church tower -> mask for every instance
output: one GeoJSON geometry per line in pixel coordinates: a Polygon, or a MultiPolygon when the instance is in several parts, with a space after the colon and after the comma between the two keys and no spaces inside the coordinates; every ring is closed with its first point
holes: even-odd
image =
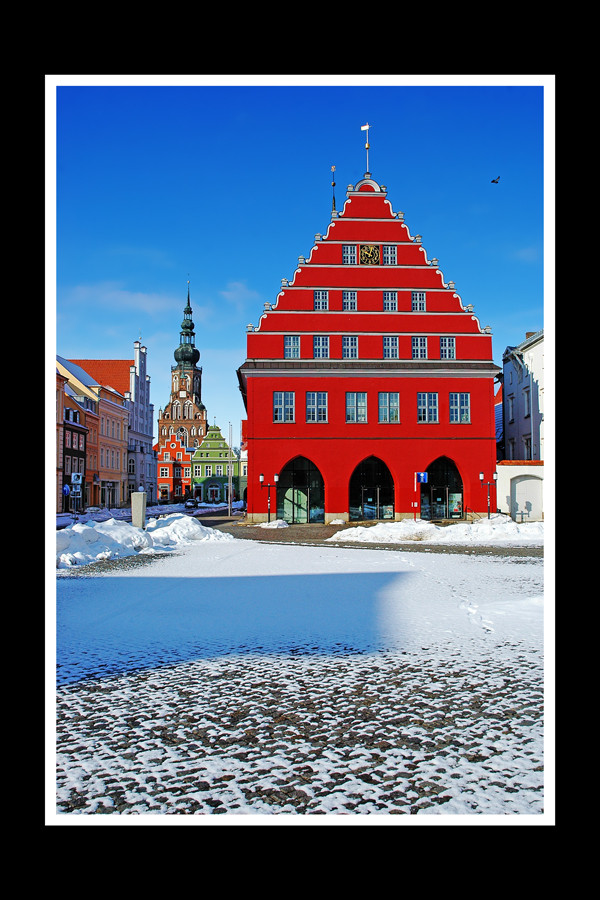
{"type": "Polygon", "coordinates": [[[201,399],[201,384],[202,368],[198,366],[200,353],[195,344],[195,335],[190,298],[190,290],[188,281],[187,303],[184,309],[184,315],[180,332],[180,342],[174,353],[175,364],[171,366],[171,393],[169,402],[164,409],[159,410],[158,428],[159,432],[159,446],[163,445],[172,437],[178,438],[184,448],[194,448],[199,446],[206,434],[207,428],[207,411],[201,399]]]}

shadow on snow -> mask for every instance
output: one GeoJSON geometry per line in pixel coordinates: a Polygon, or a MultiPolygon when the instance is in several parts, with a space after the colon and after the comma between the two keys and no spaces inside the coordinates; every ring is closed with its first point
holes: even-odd
{"type": "Polygon", "coordinates": [[[62,684],[195,660],[234,654],[356,654],[400,648],[406,629],[398,602],[390,602],[400,581],[410,576],[403,573],[271,575],[254,577],[160,578],[89,578],[84,576],[61,581],[57,595],[57,682],[62,684]]]}

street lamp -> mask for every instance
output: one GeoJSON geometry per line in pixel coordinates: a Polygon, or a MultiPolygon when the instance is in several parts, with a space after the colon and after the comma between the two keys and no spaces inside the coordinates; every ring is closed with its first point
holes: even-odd
{"type": "MultiPolygon", "coordinates": [[[[270,491],[271,487],[275,487],[279,479],[278,473],[275,473],[273,477],[274,477],[274,484],[267,483],[268,493],[268,523],[270,523],[270,491]]],[[[261,484],[261,489],[265,486],[264,481],[264,474],[261,473],[259,476],[260,486],[261,484]]]]}
{"type": "Polygon", "coordinates": [[[484,473],[480,471],[479,476],[482,486],[487,486],[487,498],[488,520],[490,517],[490,488],[497,480],[498,476],[496,472],[494,472],[492,477],[493,481],[484,482],[484,473]]]}

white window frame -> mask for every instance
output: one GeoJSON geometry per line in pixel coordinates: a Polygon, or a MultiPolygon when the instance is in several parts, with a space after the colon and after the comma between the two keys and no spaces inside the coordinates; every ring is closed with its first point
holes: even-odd
{"type": "Polygon", "coordinates": [[[449,419],[450,423],[470,423],[471,419],[470,404],[470,392],[449,392],[449,419]]]}
{"type": "Polygon", "coordinates": [[[438,423],[438,392],[417,392],[417,423],[438,423]]]}
{"type": "Polygon", "coordinates": [[[342,245],[342,263],[345,265],[356,265],[357,259],[357,250],[356,245],[342,245]]]}
{"type": "Polygon", "coordinates": [[[367,423],[367,392],[346,392],[346,423],[367,423]]]}
{"type": "Polygon", "coordinates": [[[382,248],[382,259],[383,265],[397,265],[397,245],[386,245],[384,244],[382,248]]]}
{"type": "Polygon", "coordinates": [[[313,335],[313,358],[317,359],[322,358],[329,358],[329,336],[323,335],[313,335]]]}
{"type": "Polygon", "coordinates": [[[396,424],[400,422],[399,404],[399,392],[379,392],[378,397],[378,419],[379,423],[392,424],[396,424]]]}
{"type": "Polygon", "coordinates": [[[328,421],[328,396],[327,392],[321,391],[306,391],[306,423],[319,423],[328,421]]]}
{"type": "Polygon", "coordinates": [[[412,311],[426,311],[426,292],[422,291],[413,291],[411,297],[411,307],[412,311]]]}
{"type": "Polygon", "coordinates": [[[389,312],[398,310],[397,299],[397,291],[383,291],[383,310],[389,312]]]}
{"type": "Polygon", "coordinates": [[[398,336],[385,335],[383,338],[383,359],[398,359],[398,336]]]}
{"type": "Polygon", "coordinates": [[[299,335],[286,335],[284,338],[284,358],[289,359],[296,359],[300,358],[300,339],[299,335]]]}
{"type": "Polygon", "coordinates": [[[412,349],[412,359],[427,359],[427,337],[412,337],[411,343],[412,349]]]}
{"type": "Polygon", "coordinates": [[[358,336],[342,336],[342,358],[347,359],[354,359],[358,358],[358,336]]]}
{"type": "Polygon", "coordinates": [[[287,423],[295,421],[295,392],[291,391],[273,391],[273,421],[280,423],[287,423]]]}
{"type": "Polygon", "coordinates": [[[313,290],[313,306],[314,310],[328,310],[328,290],[313,290]]]}
{"type": "Polygon", "coordinates": [[[449,337],[440,337],[440,359],[456,359],[456,354],[455,337],[449,337]]]}
{"type": "Polygon", "coordinates": [[[352,290],[347,291],[342,291],[342,307],[343,311],[357,311],[357,292],[352,290]]]}

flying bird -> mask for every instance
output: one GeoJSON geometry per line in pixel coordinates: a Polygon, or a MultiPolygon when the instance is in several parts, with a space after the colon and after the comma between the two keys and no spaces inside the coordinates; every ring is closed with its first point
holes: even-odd
{"type": "Polygon", "coordinates": [[[496,177],[498,178],[492,180],[491,183],[498,183],[499,181],[500,176],[496,177]]]}

